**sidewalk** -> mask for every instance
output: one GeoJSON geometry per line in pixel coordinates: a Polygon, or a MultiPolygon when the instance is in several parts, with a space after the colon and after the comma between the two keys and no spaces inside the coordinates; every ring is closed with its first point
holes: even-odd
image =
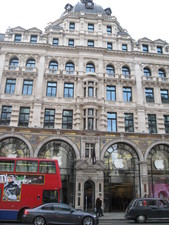
{"type": "Polygon", "coordinates": [[[125,218],[124,217],[125,213],[123,212],[106,212],[105,211],[104,216],[100,217],[99,218],[100,223],[101,221],[105,221],[120,220],[124,220],[125,218]]]}

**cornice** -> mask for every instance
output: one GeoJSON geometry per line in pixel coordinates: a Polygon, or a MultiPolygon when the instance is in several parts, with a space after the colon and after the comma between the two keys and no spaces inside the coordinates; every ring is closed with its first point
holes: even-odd
{"type": "Polygon", "coordinates": [[[45,51],[52,50],[57,51],[55,50],[63,51],[76,52],[78,53],[82,51],[82,50],[88,52],[104,53],[106,55],[119,55],[125,57],[143,57],[143,58],[147,57],[151,58],[164,59],[168,60],[169,56],[169,54],[165,54],[149,53],[145,53],[137,51],[128,51],[126,52],[118,50],[107,50],[107,48],[96,47],[80,46],[68,47],[70,46],[55,46],[47,44],[42,43],[38,43],[34,44],[23,42],[19,43],[13,42],[6,42],[2,41],[4,42],[0,42],[0,46],[1,48],[4,46],[24,48],[24,47],[36,49],[40,49],[45,51]]]}

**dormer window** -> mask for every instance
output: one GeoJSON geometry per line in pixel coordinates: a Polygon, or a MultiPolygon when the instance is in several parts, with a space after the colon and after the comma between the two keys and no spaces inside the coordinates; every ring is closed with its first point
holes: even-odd
{"type": "Polygon", "coordinates": [[[21,34],[15,34],[15,36],[14,41],[17,42],[21,42],[21,34]]]}
{"type": "Polygon", "coordinates": [[[148,45],[142,45],[142,51],[145,52],[149,52],[148,45]]]}
{"type": "Polygon", "coordinates": [[[157,46],[157,52],[158,54],[162,54],[163,52],[162,51],[162,47],[161,46],[157,46]]]}
{"type": "Polygon", "coordinates": [[[122,44],[122,51],[127,51],[127,44],[122,44]]]}
{"type": "Polygon", "coordinates": [[[89,9],[93,9],[94,8],[94,4],[92,0],[88,0],[85,5],[86,8],[89,9]]]}
{"type": "Polygon", "coordinates": [[[37,35],[31,35],[30,39],[30,43],[37,43],[37,35]]]}

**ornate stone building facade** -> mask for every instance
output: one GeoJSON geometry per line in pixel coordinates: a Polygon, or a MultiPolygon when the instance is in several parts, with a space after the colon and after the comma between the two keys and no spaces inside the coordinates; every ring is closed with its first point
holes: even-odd
{"type": "Polygon", "coordinates": [[[74,6],[67,4],[61,17],[47,26],[44,32],[34,27],[28,30],[21,27],[9,28],[4,35],[0,34],[0,109],[1,113],[0,128],[0,156],[13,157],[30,157],[57,158],[60,166],[63,188],[62,201],[71,204],[79,209],[93,210],[95,206],[95,200],[99,195],[103,200],[104,211],[124,210],[125,202],[136,196],[144,195],[169,197],[169,187],[168,183],[169,173],[169,44],[160,39],[153,41],[147,38],[142,38],[136,41],[121,26],[117,19],[113,16],[110,8],[104,9],[91,0],[81,1],[74,6]],[[118,198],[119,204],[113,205],[118,198]]]}

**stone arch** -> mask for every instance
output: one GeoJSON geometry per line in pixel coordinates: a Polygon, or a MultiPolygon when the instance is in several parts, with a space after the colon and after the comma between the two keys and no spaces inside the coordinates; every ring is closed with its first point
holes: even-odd
{"type": "Polygon", "coordinates": [[[51,141],[56,140],[56,139],[61,140],[69,144],[73,149],[76,156],[76,159],[80,159],[80,153],[78,148],[76,144],[71,140],[67,138],[63,137],[55,136],[57,137],[51,137],[47,138],[42,141],[41,142],[37,147],[35,151],[34,156],[37,157],[39,152],[42,147],[42,146],[51,141]]]}
{"type": "Polygon", "coordinates": [[[139,161],[143,161],[144,159],[143,155],[139,147],[137,146],[136,145],[134,142],[126,140],[117,139],[115,140],[109,141],[109,142],[105,144],[102,150],[101,155],[101,160],[104,160],[104,157],[105,153],[109,146],[113,145],[117,143],[122,143],[130,145],[135,151],[138,156],[139,160],[139,161]]]}
{"type": "Polygon", "coordinates": [[[145,154],[144,159],[146,162],[147,160],[148,154],[150,153],[151,149],[158,145],[168,145],[169,147],[169,142],[167,141],[161,141],[163,142],[157,141],[159,142],[152,143],[148,148],[145,154]]]}
{"type": "Polygon", "coordinates": [[[5,139],[10,138],[16,138],[24,142],[28,147],[30,153],[30,157],[33,157],[34,153],[33,155],[33,149],[30,143],[26,138],[22,136],[17,134],[13,134],[9,135],[10,134],[3,134],[5,135],[1,135],[0,138],[0,142],[5,139]]]}

